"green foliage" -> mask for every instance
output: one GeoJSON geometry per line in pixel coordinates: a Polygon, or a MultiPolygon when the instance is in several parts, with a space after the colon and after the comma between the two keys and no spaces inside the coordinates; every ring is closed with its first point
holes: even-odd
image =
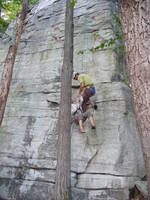
{"type": "MultiPolygon", "coordinates": [[[[14,20],[19,13],[20,9],[21,9],[22,1],[23,0],[8,0],[10,1],[6,0],[3,0],[1,1],[2,5],[2,10],[8,20],[14,20]]],[[[39,0],[29,0],[29,5],[31,5],[37,2],[39,0]]]]}
{"type": "MultiPolygon", "coordinates": [[[[99,50],[102,50],[107,48],[111,48],[117,53],[123,53],[124,51],[123,39],[122,35],[122,31],[120,19],[119,15],[115,13],[111,12],[111,14],[110,14],[112,18],[113,24],[113,25],[117,27],[117,30],[115,27],[116,32],[114,33],[114,37],[112,37],[107,40],[106,39],[101,43],[95,47],[90,48],[89,51],[93,53],[99,50]]],[[[82,51],[81,49],[78,53],[78,55],[83,55],[84,53],[83,49],[82,51]]],[[[94,37],[97,38],[99,37],[99,34],[98,33],[94,33],[94,37]]]]}
{"type": "MultiPolygon", "coordinates": [[[[17,15],[18,15],[22,5],[22,0],[0,0],[2,11],[4,16],[4,20],[3,18],[0,18],[0,32],[4,33],[3,32],[7,29],[9,23],[7,23],[15,19],[17,15]]],[[[31,5],[37,2],[39,0],[29,0],[29,5],[31,5]]]]}
{"type": "Polygon", "coordinates": [[[16,18],[16,16],[18,13],[21,7],[21,1],[17,0],[9,1],[5,1],[3,0],[2,3],[2,10],[5,14],[6,17],[10,20],[12,20],[16,18]]]}
{"type": "Polygon", "coordinates": [[[90,48],[89,50],[93,53],[98,50],[99,50],[110,47],[111,46],[115,44],[115,39],[113,38],[108,39],[110,40],[105,40],[100,44],[95,47],[90,48]]]}
{"type": "MultiPolygon", "coordinates": [[[[22,0],[0,0],[1,4],[2,11],[4,15],[5,18],[9,21],[10,21],[14,20],[19,13],[20,10],[22,5],[22,0]]],[[[2,18],[0,18],[0,32],[4,32],[7,28],[9,23],[4,19],[2,18]]],[[[37,2],[39,0],[29,0],[29,5],[31,5],[37,2]]]]}
{"type": "Polygon", "coordinates": [[[71,6],[74,7],[77,2],[77,0],[72,0],[71,2],[71,6]]]}
{"type": "Polygon", "coordinates": [[[125,78],[121,81],[124,83],[128,86],[129,86],[129,81],[127,76],[125,76],[125,78]]]}
{"type": "Polygon", "coordinates": [[[117,32],[116,30],[114,38],[111,37],[110,39],[106,40],[105,40],[101,43],[95,47],[90,48],[89,50],[93,53],[97,51],[97,50],[101,50],[106,48],[110,48],[111,47],[116,53],[121,52],[125,51],[124,50],[123,40],[122,33],[121,24],[119,15],[116,14],[116,13],[112,13],[109,15],[111,15],[113,22],[114,25],[117,26],[117,32]]]}
{"type": "Polygon", "coordinates": [[[117,26],[121,28],[121,23],[119,15],[113,12],[111,12],[110,15],[111,16],[113,21],[117,26]]]}
{"type": "Polygon", "coordinates": [[[124,51],[124,47],[123,43],[121,44],[119,44],[114,48],[113,49],[115,53],[120,53],[118,52],[123,53],[124,51]]]}
{"type": "Polygon", "coordinates": [[[77,2],[77,0],[72,0],[72,2],[71,3],[73,7],[74,7],[77,2]]]}
{"type": "Polygon", "coordinates": [[[71,0],[70,4],[69,2],[69,7],[74,7],[77,2],[77,0],[71,0]]]}
{"type": "Polygon", "coordinates": [[[29,5],[32,5],[38,2],[38,0],[29,0],[29,5]]]}
{"type": "Polygon", "coordinates": [[[84,50],[80,50],[80,52],[79,50],[77,54],[79,55],[83,55],[84,54],[84,50]]]}
{"type": "Polygon", "coordinates": [[[3,32],[7,29],[8,25],[8,21],[7,23],[4,19],[0,18],[0,32],[3,32]]]}

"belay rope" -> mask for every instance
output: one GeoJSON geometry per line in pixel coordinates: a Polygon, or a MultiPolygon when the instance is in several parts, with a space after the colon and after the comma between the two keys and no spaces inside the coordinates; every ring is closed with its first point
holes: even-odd
{"type": "Polygon", "coordinates": [[[82,71],[83,73],[87,73],[88,72],[87,68],[87,64],[86,59],[87,61],[88,46],[88,34],[86,33],[87,23],[87,19],[88,15],[86,14],[84,17],[84,21],[83,36],[83,47],[82,62],[82,71]]]}

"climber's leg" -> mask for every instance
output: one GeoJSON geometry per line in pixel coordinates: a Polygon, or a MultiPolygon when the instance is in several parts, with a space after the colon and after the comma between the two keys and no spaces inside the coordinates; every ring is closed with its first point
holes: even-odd
{"type": "Polygon", "coordinates": [[[89,111],[88,114],[88,119],[92,129],[95,129],[96,127],[94,122],[93,113],[92,115],[89,111]]]}
{"type": "Polygon", "coordinates": [[[81,133],[85,133],[85,131],[83,127],[83,112],[82,114],[81,112],[77,114],[78,120],[80,131],[81,133]]]}
{"type": "Polygon", "coordinates": [[[89,88],[85,88],[84,93],[83,91],[83,96],[82,109],[83,113],[86,112],[87,104],[87,103],[89,100],[89,99],[91,96],[89,88]]]}
{"type": "Polygon", "coordinates": [[[92,129],[95,129],[96,127],[94,121],[93,116],[90,116],[89,119],[90,124],[92,129]]]}
{"type": "Polygon", "coordinates": [[[80,131],[81,133],[85,133],[85,131],[83,127],[83,123],[82,120],[79,120],[79,125],[80,131]]]}

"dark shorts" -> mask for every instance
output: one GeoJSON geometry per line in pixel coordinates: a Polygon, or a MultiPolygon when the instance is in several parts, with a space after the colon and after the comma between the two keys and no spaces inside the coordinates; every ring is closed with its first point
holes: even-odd
{"type": "Polygon", "coordinates": [[[81,120],[84,121],[91,116],[93,116],[93,114],[89,111],[87,111],[83,113],[77,113],[74,115],[74,119],[77,121],[81,120]]]}
{"type": "Polygon", "coordinates": [[[83,99],[82,108],[83,112],[86,112],[87,104],[87,103],[89,100],[91,96],[95,95],[95,87],[94,86],[90,86],[85,88],[82,97],[83,95],[83,99]]]}

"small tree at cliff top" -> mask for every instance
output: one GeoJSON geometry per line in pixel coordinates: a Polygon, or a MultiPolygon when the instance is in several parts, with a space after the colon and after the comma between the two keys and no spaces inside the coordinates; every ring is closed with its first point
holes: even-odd
{"type": "Polygon", "coordinates": [[[139,132],[141,140],[142,147],[144,158],[147,177],[148,200],[150,200],[150,30],[150,2],[146,0],[119,0],[119,5],[120,9],[122,26],[123,30],[123,35],[125,47],[127,68],[128,77],[131,85],[131,89],[136,119],[137,125],[139,132]]]}
{"type": "MultiPolygon", "coordinates": [[[[3,33],[4,33],[8,26],[10,22],[14,20],[18,15],[20,10],[21,10],[22,2],[21,0],[0,0],[0,32],[3,33]]],[[[30,5],[31,5],[37,2],[39,0],[28,0],[29,4],[30,5]]]]}
{"type": "MultiPolygon", "coordinates": [[[[1,6],[3,13],[5,17],[6,18],[10,21],[15,19],[17,15],[18,15],[20,10],[22,6],[22,1],[20,0],[8,0],[10,1],[6,0],[0,0],[1,4],[1,6]]],[[[28,0],[28,4],[30,5],[37,2],[39,0],[28,0]]]]}
{"type": "Polygon", "coordinates": [[[72,82],[73,60],[73,8],[75,1],[76,0],[67,0],[66,3],[65,29],[64,53],[64,57],[61,75],[61,94],[60,107],[59,114],[58,135],[57,156],[56,182],[55,200],[71,200],[71,177],[70,173],[71,169],[71,134],[70,136],[71,128],[71,105],[72,87],[71,89],[72,82]]]}

